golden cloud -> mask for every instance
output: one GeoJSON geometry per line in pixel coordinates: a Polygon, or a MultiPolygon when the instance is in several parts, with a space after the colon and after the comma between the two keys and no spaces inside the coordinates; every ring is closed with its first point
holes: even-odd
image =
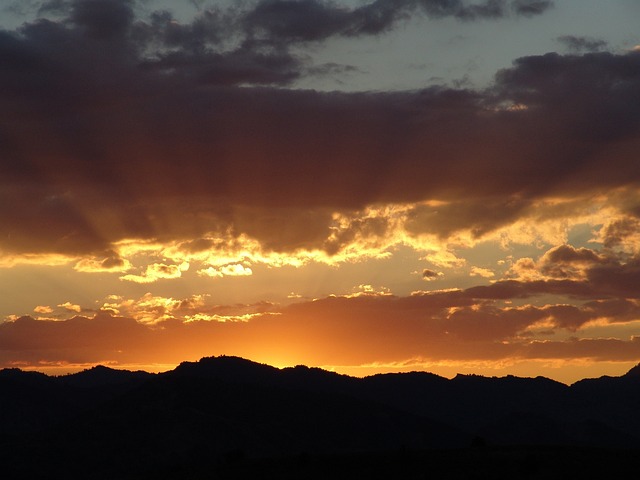
{"type": "Polygon", "coordinates": [[[136,275],[130,274],[120,277],[121,280],[129,281],[143,284],[156,282],[161,279],[173,279],[180,278],[183,272],[189,269],[189,262],[184,262],[179,265],[168,265],[161,263],[152,264],[147,266],[145,271],[140,275],[136,275]]]}
{"type": "Polygon", "coordinates": [[[207,269],[198,270],[198,275],[202,276],[213,277],[236,276],[251,276],[253,273],[252,269],[248,266],[238,263],[234,264],[224,265],[217,268],[211,267],[205,268],[207,269]]]}
{"type": "Polygon", "coordinates": [[[53,309],[49,306],[36,306],[33,310],[35,311],[34,312],[42,314],[49,314],[53,312],[53,309]]]}
{"type": "Polygon", "coordinates": [[[11,254],[5,253],[0,250],[0,268],[11,268],[20,265],[58,266],[64,266],[78,260],[76,256],[69,256],[61,254],[11,254]]]}
{"type": "Polygon", "coordinates": [[[477,276],[485,278],[491,278],[495,277],[495,272],[489,269],[473,266],[470,271],[470,276],[477,276]]]}
{"type": "Polygon", "coordinates": [[[75,312],[80,313],[82,310],[81,306],[76,304],[72,304],[71,302],[65,302],[65,303],[57,305],[57,306],[65,309],[66,310],[75,312]]]}
{"type": "Polygon", "coordinates": [[[112,272],[117,273],[123,273],[132,269],[132,265],[130,261],[121,257],[118,253],[112,251],[103,256],[83,258],[74,265],[74,270],[85,273],[108,273],[112,272]]]}
{"type": "MultiPolygon", "coordinates": [[[[247,227],[255,236],[231,228],[201,234],[188,240],[124,239],[112,243],[111,248],[100,254],[80,258],[61,255],[29,255],[0,257],[0,266],[11,266],[21,263],[63,265],[74,262],[76,271],[100,273],[126,273],[120,277],[124,280],[139,283],[152,283],[161,279],[181,278],[187,264],[193,266],[198,275],[213,277],[250,275],[258,265],[275,268],[286,266],[301,267],[312,263],[334,265],[389,258],[400,248],[407,247],[422,254],[422,259],[438,269],[459,269],[466,264],[465,251],[483,242],[493,242],[505,249],[512,245],[536,245],[542,248],[565,243],[572,228],[583,225],[592,226],[595,241],[630,252],[640,244],[637,219],[623,212],[629,201],[628,188],[610,194],[580,198],[551,197],[530,202],[514,197],[505,204],[494,198],[488,199],[484,210],[478,208],[479,199],[449,201],[433,199],[419,202],[376,204],[356,210],[334,211],[331,215],[304,216],[307,228],[314,236],[300,243],[291,242],[277,243],[277,230],[269,230],[270,238],[265,240],[260,221],[247,227]]],[[[270,213],[272,220],[292,212],[275,209],[270,213]]],[[[471,273],[488,278],[490,272],[472,267],[471,273]]],[[[260,213],[244,209],[236,213],[256,217],[260,213]]],[[[523,265],[513,265],[512,274],[523,265]]]]}

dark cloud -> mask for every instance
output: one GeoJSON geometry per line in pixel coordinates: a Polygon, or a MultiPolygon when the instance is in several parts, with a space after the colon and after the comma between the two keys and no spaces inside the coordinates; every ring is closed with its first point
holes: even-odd
{"type": "Polygon", "coordinates": [[[85,31],[87,35],[103,39],[107,39],[124,35],[127,32],[133,21],[134,15],[132,10],[133,0],[74,0],[72,6],[70,20],[85,31]]]}
{"type": "Polygon", "coordinates": [[[481,4],[474,4],[462,7],[456,12],[456,16],[465,20],[475,20],[479,18],[499,18],[505,15],[506,2],[503,0],[488,0],[481,4]]]}
{"type": "Polygon", "coordinates": [[[208,47],[215,46],[237,34],[238,21],[230,12],[226,12],[216,8],[211,8],[199,12],[191,23],[180,23],[173,16],[171,12],[164,10],[152,11],[147,21],[138,21],[132,27],[132,36],[136,42],[150,46],[157,45],[180,49],[186,52],[195,53],[203,53],[208,47]]]}
{"type": "MultiPolygon", "coordinates": [[[[451,202],[438,208],[421,207],[412,212],[409,227],[412,234],[434,233],[443,237],[467,228],[479,238],[529,212],[534,202],[549,195],[562,197],[634,188],[640,180],[635,163],[640,122],[640,52],[523,57],[498,74],[493,89],[481,91],[435,87],[419,91],[354,93],[320,92],[280,88],[307,72],[304,62],[272,38],[226,37],[226,12],[202,11],[192,24],[179,26],[169,14],[159,12],[146,19],[133,19],[131,2],[74,1],[67,21],[38,20],[12,32],[0,32],[0,101],[9,120],[0,124],[0,196],[0,245],[9,252],[104,252],[115,241],[125,238],[188,239],[214,232],[248,233],[276,250],[312,247],[332,252],[355,236],[384,234],[386,226],[372,221],[353,225],[325,244],[331,231],[331,211],[355,211],[371,204],[439,199],[451,202]],[[269,222],[256,219],[258,211],[269,211],[269,222]]],[[[261,2],[253,12],[290,8],[304,16],[307,9],[338,10],[335,4],[312,2],[261,2]]],[[[461,2],[436,0],[419,2],[428,15],[456,15],[461,2]]],[[[403,7],[407,2],[376,2],[345,12],[350,18],[363,8],[403,7]]],[[[288,36],[290,19],[285,14],[279,35],[288,36]]]]}
{"type": "Polygon", "coordinates": [[[580,36],[568,35],[557,37],[558,41],[565,45],[568,50],[572,52],[595,52],[600,51],[606,48],[607,42],[596,38],[580,36]]]}
{"type": "Polygon", "coordinates": [[[486,19],[506,17],[511,11],[517,15],[528,16],[540,15],[553,6],[554,2],[550,0],[512,0],[508,3],[507,0],[486,0],[480,3],[471,3],[460,0],[418,0],[418,3],[428,15],[438,18],[447,16],[451,16],[466,20],[486,19]]]}
{"type": "Polygon", "coordinates": [[[610,318],[617,322],[634,321],[638,319],[638,310],[640,306],[637,300],[622,298],[616,299],[589,301],[582,306],[583,310],[590,313],[591,319],[604,318],[610,318]]]}
{"type": "Polygon", "coordinates": [[[596,299],[619,298],[637,299],[639,294],[635,286],[640,280],[640,259],[637,255],[619,254],[613,251],[598,252],[585,248],[575,248],[570,245],[563,245],[552,248],[540,257],[539,262],[526,261],[524,278],[534,272],[546,279],[533,281],[506,280],[487,286],[474,287],[468,291],[478,290],[478,298],[501,298],[533,295],[544,293],[596,299]]]}
{"type": "Polygon", "coordinates": [[[310,75],[324,76],[335,75],[340,75],[347,74],[353,72],[357,72],[361,71],[359,68],[352,65],[348,65],[338,64],[334,62],[331,62],[307,68],[306,73],[310,75]]]}
{"type": "Polygon", "coordinates": [[[548,342],[533,342],[521,348],[520,352],[523,358],[535,358],[539,359],[550,358],[588,359],[598,361],[636,361],[640,354],[640,337],[633,337],[629,340],[609,339],[575,339],[570,341],[560,342],[556,341],[548,342]]]}
{"type": "Polygon", "coordinates": [[[125,264],[123,260],[123,259],[116,255],[111,255],[104,259],[100,264],[102,268],[107,269],[119,268],[124,266],[125,264]]]}
{"type": "Polygon", "coordinates": [[[635,257],[625,262],[613,262],[603,265],[594,265],[587,273],[589,283],[593,284],[598,290],[611,295],[615,295],[628,298],[640,298],[640,293],[637,287],[640,281],[640,258],[635,257]]]}
{"type": "Polygon", "coordinates": [[[576,248],[570,245],[566,244],[551,249],[544,254],[544,261],[546,264],[571,263],[578,263],[582,264],[599,263],[603,261],[602,257],[592,250],[585,248],[576,248]]]}
{"type": "Polygon", "coordinates": [[[512,8],[518,15],[529,16],[538,15],[542,14],[554,6],[554,1],[550,0],[515,0],[510,3],[512,8]]]}
{"type": "Polygon", "coordinates": [[[213,240],[204,238],[201,238],[186,242],[185,242],[180,245],[181,249],[182,249],[190,253],[195,253],[204,251],[208,250],[214,246],[213,240]]]}
{"type": "Polygon", "coordinates": [[[286,52],[271,51],[267,53],[261,53],[256,49],[245,46],[228,53],[222,54],[208,52],[195,54],[180,52],[174,52],[160,55],[154,60],[145,62],[144,67],[162,72],[178,72],[182,75],[192,78],[198,83],[225,86],[248,84],[258,85],[263,84],[270,85],[289,84],[301,75],[301,66],[299,61],[286,52]]]}
{"type": "Polygon", "coordinates": [[[323,248],[337,253],[341,241],[336,238],[336,247],[332,251],[332,246],[325,246],[320,242],[330,235],[329,225],[331,221],[331,211],[322,209],[310,209],[291,207],[283,207],[275,211],[270,208],[239,208],[235,210],[233,226],[238,233],[245,233],[256,238],[260,238],[264,246],[270,250],[279,250],[294,251],[300,249],[314,250],[323,248]]]}
{"type": "Polygon", "coordinates": [[[108,243],[104,242],[91,224],[83,215],[72,197],[29,188],[21,187],[0,193],[0,216],[4,224],[1,228],[4,235],[2,246],[7,251],[55,252],[73,254],[108,248],[108,243]]]}
{"type": "Polygon", "coordinates": [[[528,326],[532,325],[548,316],[548,313],[541,309],[530,306],[525,308],[503,309],[488,305],[458,308],[443,321],[441,327],[453,341],[461,340],[465,342],[492,342],[505,339],[513,338],[528,326]]]}
{"type": "Polygon", "coordinates": [[[595,141],[620,139],[637,131],[640,120],[640,111],[629,103],[637,104],[640,97],[637,88],[640,77],[640,51],[622,55],[607,53],[590,53],[583,55],[561,55],[554,53],[522,58],[515,61],[513,68],[497,73],[497,84],[501,95],[506,95],[510,100],[524,104],[542,114],[553,114],[548,121],[559,133],[583,140],[590,137],[595,141]],[[562,128],[562,122],[569,122],[566,127],[562,128]]]}
{"type": "Polygon", "coordinates": [[[22,16],[38,8],[39,1],[35,0],[14,0],[9,2],[2,7],[2,11],[10,14],[22,16]]]}
{"type": "Polygon", "coordinates": [[[247,13],[244,19],[245,26],[249,32],[265,35],[269,39],[306,41],[323,39],[343,31],[352,23],[351,17],[353,13],[349,9],[315,0],[304,0],[300,1],[286,0],[266,0],[258,3],[254,10],[247,13]]]}
{"type": "Polygon", "coordinates": [[[428,269],[424,269],[422,273],[422,277],[426,280],[432,280],[438,278],[439,274],[439,273],[433,270],[428,269]]]}
{"type": "MultiPolygon", "coordinates": [[[[566,296],[576,298],[599,298],[600,294],[590,285],[583,282],[568,280],[550,280],[528,281],[504,280],[493,283],[491,285],[471,287],[464,292],[472,298],[479,299],[506,300],[528,298],[538,295],[555,295],[566,296]]],[[[606,298],[609,295],[603,294],[606,298]]]]}
{"type": "Polygon", "coordinates": [[[608,263],[612,261],[605,256],[601,255],[590,249],[584,248],[575,248],[570,245],[563,245],[553,248],[547,251],[540,260],[539,265],[540,272],[546,276],[558,279],[569,279],[579,277],[582,270],[587,270],[595,265],[608,263]]]}
{"type": "Polygon", "coordinates": [[[419,12],[434,18],[453,17],[464,20],[493,19],[507,16],[510,10],[518,15],[530,16],[543,13],[553,2],[517,0],[508,4],[506,0],[485,0],[479,3],[468,3],[461,0],[377,0],[352,9],[330,2],[319,0],[263,0],[244,16],[244,25],[250,35],[259,35],[273,41],[318,41],[333,36],[347,36],[378,35],[391,29],[401,20],[405,20],[419,12]]]}
{"type": "Polygon", "coordinates": [[[626,217],[616,220],[607,225],[603,230],[603,235],[604,239],[603,242],[605,247],[612,248],[622,244],[627,238],[640,234],[640,220],[632,217],[626,217]]]}
{"type": "Polygon", "coordinates": [[[154,335],[149,329],[132,319],[111,316],[104,314],[98,314],[94,318],[76,317],[61,321],[39,321],[29,317],[22,317],[13,322],[0,324],[0,355],[2,363],[6,366],[16,362],[20,364],[35,365],[58,362],[67,363],[103,362],[112,359],[116,361],[132,357],[132,353],[139,349],[142,358],[146,357],[154,335]]]}
{"type": "Polygon", "coordinates": [[[480,198],[470,201],[452,202],[448,204],[435,207],[427,206],[420,206],[411,210],[408,215],[407,230],[412,233],[434,233],[445,238],[458,231],[469,229],[474,237],[479,238],[488,233],[515,220],[530,206],[530,201],[521,198],[495,197],[493,198],[480,198]]]}
{"type": "Polygon", "coordinates": [[[38,9],[38,15],[43,16],[51,14],[68,14],[71,8],[68,0],[48,0],[43,2],[38,9]]]}

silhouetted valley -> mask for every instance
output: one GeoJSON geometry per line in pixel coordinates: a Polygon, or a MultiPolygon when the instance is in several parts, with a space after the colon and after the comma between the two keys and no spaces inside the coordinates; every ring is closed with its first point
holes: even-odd
{"type": "Polygon", "coordinates": [[[96,479],[127,478],[239,478],[610,478],[631,468],[640,449],[640,366],[621,376],[584,380],[569,386],[544,378],[488,377],[459,375],[451,380],[424,372],[377,375],[360,379],[304,366],[280,369],[238,358],[222,356],[183,363],[174,370],[160,374],[116,370],[100,366],[75,374],[57,377],[14,369],[0,370],[0,459],[7,479],[70,478],[96,479]]]}

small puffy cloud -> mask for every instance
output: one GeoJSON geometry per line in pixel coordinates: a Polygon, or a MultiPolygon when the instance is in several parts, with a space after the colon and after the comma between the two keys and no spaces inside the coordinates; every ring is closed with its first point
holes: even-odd
{"type": "Polygon", "coordinates": [[[575,53],[590,52],[594,52],[602,50],[607,47],[607,42],[603,40],[590,37],[568,35],[557,37],[558,41],[565,45],[568,50],[575,53]]]}
{"type": "Polygon", "coordinates": [[[155,282],[162,279],[173,279],[180,278],[183,272],[189,270],[189,264],[185,262],[179,265],[168,265],[161,263],[153,264],[148,266],[142,275],[135,275],[131,274],[120,277],[121,280],[129,281],[142,284],[155,282]]]}
{"type": "Polygon", "coordinates": [[[526,17],[531,16],[543,14],[546,11],[554,6],[555,2],[552,0],[513,0],[511,3],[512,10],[513,10],[518,14],[526,17]]]}
{"type": "Polygon", "coordinates": [[[607,224],[599,231],[598,240],[601,241],[606,248],[618,248],[631,253],[635,253],[640,252],[640,218],[628,216],[618,218],[614,219],[607,224]]]}
{"type": "Polygon", "coordinates": [[[368,284],[361,284],[354,288],[355,292],[344,297],[349,298],[363,296],[385,296],[392,295],[389,288],[382,286],[378,287],[368,284]]]}
{"type": "Polygon", "coordinates": [[[470,271],[470,276],[477,276],[485,278],[491,278],[495,277],[495,272],[489,269],[473,266],[470,271]]]}
{"type": "Polygon", "coordinates": [[[132,265],[130,261],[121,257],[121,256],[114,251],[108,251],[104,256],[84,258],[80,260],[75,264],[74,269],[79,272],[96,273],[114,272],[121,273],[125,272],[131,269],[132,265]]]}
{"type": "Polygon", "coordinates": [[[252,269],[248,266],[238,263],[234,264],[230,264],[219,267],[209,267],[205,269],[202,269],[197,272],[200,276],[216,277],[233,276],[251,276],[253,273],[252,269]]]}
{"type": "Polygon", "coordinates": [[[141,297],[137,299],[125,298],[118,296],[110,296],[100,309],[101,311],[114,315],[121,315],[133,318],[139,322],[148,325],[153,325],[161,321],[175,318],[175,312],[183,308],[189,309],[189,305],[200,306],[203,304],[203,297],[199,296],[194,296],[186,299],[180,300],[168,297],[157,296],[150,293],[146,293],[141,297]]]}
{"type": "Polygon", "coordinates": [[[252,304],[217,305],[209,303],[207,294],[195,294],[182,299],[162,296],[147,293],[140,298],[125,298],[117,296],[109,297],[100,310],[115,315],[120,315],[130,317],[141,323],[152,326],[160,326],[167,321],[190,322],[210,320],[221,321],[245,321],[261,314],[276,312],[276,306],[268,302],[260,302],[252,304]]]}
{"type": "Polygon", "coordinates": [[[608,259],[604,256],[590,249],[582,247],[578,248],[566,244],[549,249],[539,260],[539,268],[541,273],[547,277],[558,279],[585,279],[586,271],[591,267],[598,264],[608,263],[608,259]]]}
{"type": "Polygon", "coordinates": [[[432,281],[444,275],[442,272],[438,272],[434,270],[428,269],[423,269],[422,274],[422,276],[423,280],[428,281],[432,281]]]}
{"type": "Polygon", "coordinates": [[[506,277],[528,281],[547,279],[583,281],[587,279],[590,270],[596,266],[608,264],[615,260],[593,250],[584,247],[576,248],[568,244],[564,244],[549,249],[536,261],[530,258],[519,258],[506,273],[506,277]]]}
{"type": "Polygon", "coordinates": [[[230,315],[223,315],[215,313],[196,313],[192,315],[187,315],[183,318],[185,323],[198,322],[209,322],[232,323],[237,323],[239,322],[244,323],[249,322],[254,319],[263,318],[269,315],[280,315],[277,313],[250,313],[230,315]]]}
{"type": "Polygon", "coordinates": [[[53,309],[49,306],[37,306],[34,308],[34,312],[42,314],[49,314],[53,312],[53,309]]]}
{"type": "Polygon", "coordinates": [[[505,274],[505,278],[518,279],[524,281],[533,281],[542,279],[543,275],[538,270],[536,262],[532,258],[524,257],[516,260],[505,274]]]}
{"type": "Polygon", "coordinates": [[[70,302],[66,302],[62,304],[60,304],[57,306],[66,309],[64,310],[80,313],[82,309],[80,305],[74,304],[70,302]]]}
{"type": "Polygon", "coordinates": [[[456,256],[456,254],[449,250],[443,248],[439,250],[429,253],[420,259],[428,262],[438,267],[443,268],[458,268],[464,266],[466,263],[466,259],[456,256]]]}
{"type": "Polygon", "coordinates": [[[225,276],[249,276],[253,274],[252,270],[250,267],[240,264],[232,264],[221,267],[221,273],[225,276]]]}
{"type": "Polygon", "coordinates": [[[219,277],[219,278],[223,277],[223,275],[219,268],[209,267],[205,269],[198,270],[197,274],[200,276],[205,276],[215,278],[219,277]]]}

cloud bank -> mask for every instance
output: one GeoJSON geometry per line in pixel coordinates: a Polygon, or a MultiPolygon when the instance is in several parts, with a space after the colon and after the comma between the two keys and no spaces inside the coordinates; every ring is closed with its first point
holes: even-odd
{"type": "MultiPolygon", "coordinates": [[[[513,222],[537,201],[551,197],[590,196],[637,186],[638,176],[633,160],[638,145],[640,53],[550,54],[519,58],[512,67],[498,72],[493,88],[481,91],[434,87],[419,91],[344,93],[275,88],[304,73],[300,63],[273,39],[265,43],[247,35],[227,52],[214,48],[227,11],[203,11],[190,27],[178,24],[161,11],[144,20],[135,18],[131,2],[82,1],[68,2],[66,16],[56,22],[45,18],[0,34],[1,100],[8,119],[0,128],[2,182],[0,215],[3,231],[0,248],[10,253],[108,254],[115,242],[129,238],[177,240],[215,232],[246,234],[276,250],[316,246],[326,240],[333,212],[350,212],[370,205],[438,200],[444,202],[436,217],[417,207],[410,228],[413,233],[431,232],[443,237],[465,228],[480,236],[513,222]]],[[[239,29],[255,29],[247,18],[273,18],[262,11],[339,7],[310,2],[262,2],[244,16],[239,29]]],[[[460,2],[414,3],[435,16],[458,12],[460,2]]],[[[286,22],[299,23],[283,13],[284,32],[267,30],[269,38],[290,35],[286,22]]],[[[534,8],[540,2],[518,3],[520,9],[534,8]]],[[[385,1],[360,8],[383,8],[385,1]]]]}

